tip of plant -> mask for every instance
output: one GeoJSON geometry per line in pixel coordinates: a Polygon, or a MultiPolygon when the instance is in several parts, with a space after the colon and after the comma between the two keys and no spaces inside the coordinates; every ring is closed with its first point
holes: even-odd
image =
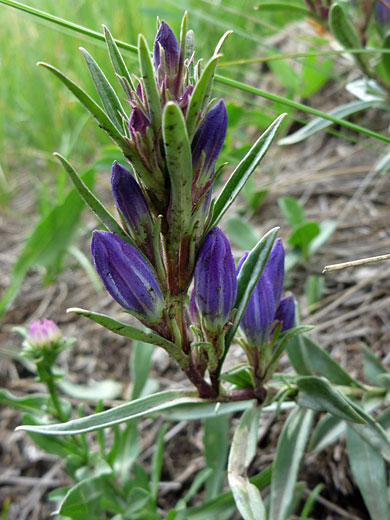
{"type": "Polygon", "coordinates": [[[72,308],[70,308],[66,309],[66,313],[76,313],[76,314],[80,312],[82,309],[74,307],[72,308]]]}

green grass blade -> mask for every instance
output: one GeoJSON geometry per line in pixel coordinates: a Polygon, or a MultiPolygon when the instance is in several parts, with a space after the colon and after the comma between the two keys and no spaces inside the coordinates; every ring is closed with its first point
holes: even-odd
{"type": "Polygon", "coordinates": [[[91,76],[106,113],[120,134],[121,134],[123,126],[123,121],[120,113],[127,119],[127,116],[116,93],[103,72],[94,59],[85,49],[81,47],[80,50],[82,53],[89,70],[91,76]]]}
{"type": "Polygon", "coordinates": [[[105,227],[108,230],[115,234],[135,247],[137,246],[122,228],[111,214],[83,181],[79,175],[65,158],[57,152],[53,154],[60,162],[65,170],[78,193],[85,203],[92,211],[105,227]]]}
{"type": "Polygon", "coordinates": [[[103,24],[103,29],[106,42],[111,62],[113,66],[115,73],[122,77],[126,78],[131,88],[135,90],[130,74],[125,63],[117,45],[110,32],[108,28],[103,24]]]}
{"type": "Polygon", "coordinates": [[[228,180],[216,201],[214,206],[213,217],[209,227],[216,226],[223,216],[234,201],[245,184],[260,163],[275,138],[278,131],[286,115],[287,114],[281,114],[258,139],[235,169],[228,180]]]}
{"type": "Polygon", "coordinates": [[[161,104],[160,97],[154,74],[154,68],[147,43],[143,35],[139,35],[138,42],[138,47],[139,63],[147,101],[151,120],[151,124],[156,134],[157,134],[161,127],[161,104]]]}

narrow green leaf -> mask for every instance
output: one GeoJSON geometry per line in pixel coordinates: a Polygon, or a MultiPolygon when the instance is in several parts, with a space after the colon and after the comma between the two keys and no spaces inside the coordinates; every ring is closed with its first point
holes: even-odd
{"type": "Polygon", "coordinates": [[[75,96],[90,113],[98,123],[118,147],[126,154],[129,148],[121,133],[111,121],[110,119],[100,106],[96,104],[94,100],[83,90],[64,74],[50,64],[39,62],[38,65],[50,70],[54,75],[58,77],[61,81],[75,96]]]}
{"type": "Polygon", "coordinates": [[[287,114],[280,114],[258,139],[251,148],[235,169],[228,180],[225,184],[220,194],[216,200],[214,206],[213,216],[209,228],[217,225],[223,216],[234,201],[247,181],[258,166],[268,150],[276,136],[279,129],[287,114]]]}
{"type": "Polygon", "coordinates": [[[318,223],[313,221],[307,221],[294,229],[288,239],[288,242],[290,245],[299,247],[305,251],[310,242],[318,235],[320,231],[320,227],[318,223]]]}
{"type": "Polygon", "coordinates": [[[346,430],[346,423],[339,418],[329,414],[326,414],[317,424],[313,431],[309,446],[309,450],[315,453],[321,451],[338,440],[340,436],[344,434],[346,430]]]}
{"type": "Polygon", "coordinates": [[[19,426],[18,429],[34,433],[41,433],[47,435],[69,435],[88,432],[108,427],[140,417],[153,414],[173,407],[191,403],[198,403],[201,398],[194,397],[194,392],[182,390],[171,390],[162,392],[133,401],[102,412],[85,417],[58,424],[29,426],[27,425],[19,426]]]}
{"type": "Polygon", "coordinates": [[[310,410],[300,408],[296,408],[289,416],[284,425],[278,441],[275,458],[273,465],[273,473],[271,485],[271,497],[270,518],[273,520],[285,520],[289,517],[290,507],[294,495],[294,491],[297,480],[300,465],[311,428],[314,413],[310,410]]]}
{"type": "Polygon", "coordinates": [[[319,224],[320,228],[318,235],[314,237],[308,245],[308,255],[310,256],[314,254],[323,245],[327,242],[336,229],[338,224],[336,220],[325,220],[319,224]]]}
{"type": "Polygon", "coordinates": [[[150,370],[151,360],[154,349],[152,345],[139,341],[134,341],[131,348],[132,348],[131,354],[130,367],[132,387],[131,394],[131,399],[134,400],[142,396],[149,376],[150,370]]]}
{"type": "Polygon", "coordinates": [[[288,222],[291,228],[293,228],[301,225],[306,221],[305,213],[303,208],[297,200],[292,197],[287,196],[278,198],[278,204],[284,216],[288,222]]]}
{"type": "Polygon", "coordinates": [[[113,66],[115,73],[121,77],[126,78],[131,88],[135,90],[130,74],[125,63],[117,45],[110,32],[108,28],[104,24],[103,26],[104,36],[105,38],[111,62],[113,66]]]}
{"type": "MultiPolygon", "coordinates": [[[[384,71],[385,71],[386,78],[389,82],[390,78],[390,54],[385,52],[382,55],[381,59],[384,71]]],[[[390,49],[390,32],[388,31],[385,36],[382,43],[383,49],[389,51],[390,49]]]]}
{"type": "Polygon", "coordinates": [[[63,156],[58,153],[53,154],[60,162],[65,170],[78,193],[85,203],[92,211],[105,227],[108,230],[115,234],[135,247],[137,246],[122,228],[111,214],[89,188],[72,166],[63,156]]]}
{"type": "Polygon", "coordinates": [[[138,52],[141,75],[144,85],[145,93],[150,115],[152,127],[156,134],[161,129],[161,105],[160,98],[154,74],[154,69],[149,49],[146,41],[142,34],[138,36],[138,52]]]}
{"type": "Polygon", "coordinates": [[[364,375],[366,379],[375,385],[382,386],[380,380],[380,376],[389,373],[375,353],[367,346],[361,343],[360,347],[363,353],[364,357],[364,375]]]}
{"type": "Polygon", "coordinates": [[[213,56],[206,65],[199,80],[196,84],[190,99],[186,117],[187,131],[190,141],[192,141],[197,125],[199,122],[199,113],[202,113],[208,102],[212,86],[217,63],[222,55],[218,54],[213,56]]]}
{"type": "Polygon", "coordinates": [[[332,119],[321,116],[317,117],[295,132],[285,137],[278,141],[278,145],[289,145],[298,143],[304,140],[318,132],[330,126],[335,123],[334,118],[343,118],[366,109],[380,106],[380,102],[366,101],[352,101],[354,102],[339,106],[335,109],[330,111],[328,115],[332,117],[332,119]]]}
{"type": "Polygon", "coordinates": [[[127,117],[116,93],[103,72],[94,59],[84,48],[80,47],[82,53],[89,70],[90,74],[100,98],[106,113],[111,121],[115,126],[119,133],[122,133],[122,119],[121,114],[125,117],[127,117]]]}
{"type": "Polygon", "coordinates": [[[163,114],[163,124],[162,129],[167,166],[170,178],[171,192],[171,205],[170,210],[171,218],[170,225],[177,240],[179,242],[184,233],[188,228],[191,215],[192,203],[191,193],[192,185],[192,161],[191,148],[186,128],[186,124],[180,107],[175,102],[168,102],[165,106],[163,114]]]}
{"type": "Polygon", "coordinates": [[[323,294],[325,283],[324,276],[316,275],[312,274],[314,275],[309,275],[305,282],[304,291],[306,299],[307,305],[309,308],[321,300],[323,294]]]}
{"type": "Polygon", "coordinates": [[[358,486],[370,515],[371,519],[386,519],[390,518],[390,512],[387,488],[387,473],[384,460],[381,455],[366,442],[351,428],[347,426],[347,434],[346,436],[348,457],[353,476],[358,486]]]}
{"type": "Polygon", "coordinates": [[[203,440],[204,454],[207,467],[212,471],[206,482],[206,501],[215,498],[221,491],[224,480],[228,453],[230,444],[229,435],[229,420],[226,414],[212,418],[209,418],[204,421],[204,431],[203,440]]]}
{"type": "Polygon", "coordinates": [[[245,411],[234,434],[228,464],[228,480],[237,507],[244,520],[265,520],[266,516],[265,508],[259,491],[257,487],[250,483],[247,474],[247,470],[256,452],[258,426],[261,412],[261,408],[255,401],[250,408],[245,411]]]}
{"type": "Polygon", "coordinates": [[[321,492],[323,490],[324,486],[323,484],[318,484],[311,492],[305,503],[301,513],[300,520],[307,520],[313,507],[315,502],[316,502],[317,498],[321,492]]]}
{"type": "Polygon", "coordinates": [[[119,434],[114,436],[114,443],[110,450],[110,455],[113,460],[107,460],[114,470],[116,474],[120,476],[120,479],[125,487],[131,480],[131,470],[139,455],[140,449],[138,433],[138,421],[131,421],[126,424],[125,428],[121,430],[119,434]]]}
{"type": "Polygon", "coordinates": [[[45,413],[45,408],[48,403],[49,395],[41,394],[36,394],[19,397],[15,396],[5,389],[0,389],[0,404],[6,406],[12,407],[12,408],[33,414],[41,414],[45,413]]]}
{"type": "MultiPolygon", "coordinates": [[[[293,367],[297,374],[302,375],[309,375],[313,374],[313,370],[311,364],[308,354],[308,350],[305,343],[303,335],[297,335],[291,339],[286,347],[286,351],[288,355],[290,361],[293,367]]],[[[296,303],[295,308],[295,319],[294,326],[300,326],[301,323],[298,305],[296,303]]]]}
{"type": "Polygon", "coordinates": [[[296,383],[299,390],[297,401],[298,405],[318,411],[326,411],[340,418],[345,420],[362,424],[366,423],[366,419],[352,407],[347,399],[326,380],[315,376],[302,376],[297,378],[296,383]]]}
{"type": "Polygon", "coordinates": [[[155,442],[155,446],[152,459],[151,476],[151,495],[153,500],[156,501],[158,494],[158,487],[161,477],[162,466],[163,462],[164,448],[164,437],[168,427],[168,424],[166,424],[159,430],[157,438],[155,442]]]}
{"type": "Polygon", "coordinates": [[[279,228],[275,227],[267,233],[249,253],[240,271],[238,278],[238,283],[237,298],[234,307],[238,309],[234,317],[233,323],[226,335],[225,342],[225,353],[221,360],[221,367],[232,341],[240,323],[252,293],[262,273],[267,261],[278,232],[279,228]]]}
{"type": "Polygon", "coordinates": [[[288,15],[293,15],[294,13],[317,20],[319,23],[323,23],[322,19],[312,11],[304,7],[304,6],[288,2],[266,2],[262,1],[256,6],[256,10],[260,13],[268,11],[287,11],[288,15]]]}
{"type": "Polygon", "coordinates": [[[300,326],[291,328],[282,335],[281,339],[272,355],[271,361],[270,362],[270,366],[276,366],[276,364],[286,348],[288,344],[294,336],[300,335],[313,329],[313,326],[304,326],[300,326]]]}
{"type": "Polygon", "coordinates": [[[100,475],[98,476],[89,478],[81,481],[71,488],[65,496],[56,514],[58,514],[75,519],[84,520],[89,520],[99,514],[100,510],[100,504],[104,487],[104,477],[100,475]]]}
{"type": "Polygon", "coordinates": [[[188,357],[182,352],[181,348],[168,340],[154,333],[147,333],[137,328],[114,319],[106,315],[78,308],[70,308],[66,311],[81,315],[82,315],[101,325],[111,331],[117,334],[134,340],[141,341],[162,347],[165,350],[184,368],[188,365],[188,357]]]}
{"type": "Polygon", "coordinates": [[[232,215],[227,218],[225,225],[227,234],[230,240],[234,242],[239,248],[245,251],[253,248],[258,242],[260,238],[259,234],[255,228],[255,227],[241,217],[240,216],[232,215]]]}
{"type": "Polygon", "coordinates": [[[85,401],[90,401],[111,400],[116,399],[121,395],[122,389],[122,384],[118,381],[107,379],[88,386],[73,383],[65,378],[61,378],[56,382],[56,386],[65,394],[72,398],[85,401]]]}

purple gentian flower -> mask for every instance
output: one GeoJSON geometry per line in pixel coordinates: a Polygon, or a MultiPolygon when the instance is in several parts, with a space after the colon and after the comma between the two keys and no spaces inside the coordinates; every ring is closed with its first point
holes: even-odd
{"type": "Polygon", "coordinates": [[[223,145],[226,134],[227,126],[227,111],[223,100],[220,100],[207,114],[196,133],[192,142],[192,159],[194,168],[199,167],[198,163],[203,160],[202,168],[202,172],[196,174],[202,181],[207,181],[214,172],[215,165],[223,145]]]}
{"type": "Polygon", "coordinates": [[[154,66],[156,71],[161,64],[161,48],[163,49],[165,58],[165,65],[169,74],[175,72],[177,68],[179,60],[180,52],[179,44],[175,35],[169,26],[165,21],[162,21],[155,38],[153,50],[153,56],[154,66]]]}
{"type": "MultiPolygon", "coordinates": [[[[284,273],[284,249],[281,239],[277,239],[274,244],[262,274],[252,294],[240,324],[240,328],[244,333],[248,342],[252,346],[260,346],[268,340],[272,331],[273,324],[277,320],[282,323],[282,332],[292,327],[294,319],[294,302],[291,296],[281,299],[283,289],[284,273]]],[[[249,253],[245,253],[239,262],[237,270],[239,272],[249,253]]]]}
{"type": "Polygon", "coordinates": [[[43,319],[45,320],[37,320],[32,322],[29,327],[28,331],[27,340],[31,347],[40,348],[45,347],[49,347],[57,343],[61,338],[61,333],[59,329],[55,323],[51,320],[43,319]]]}
{"type": "Polygon", "coordinates": [[[125,223],[130,231],[135,235],[135,239],[139,238],[142,242],[150,235],[153,225],[153,220],[145,197],[140,187],[137,182],[128,170],[114,161],[112,168],[111,183],[115,203],[125,223]]]}
{"type": "Polygon", "coordinates": [[[112,233],[103,231],[94,231],[91,246],[95,267],[105,287],[112,297],[123,307],[142,321],[153,324],[161,323],[164,307],[164,300],[153,268],[138,250],[112,233]]]}
{"type": "Polygon", "coordinates": [[[210,332],[214,333],[223,329],[230,317],[237,295],[237,281],[234,261],[228,240],[219,227],[213,227],[206,236],[200,248],[195,266],[194,277],[194,301],[206,329],[210,332]]]}

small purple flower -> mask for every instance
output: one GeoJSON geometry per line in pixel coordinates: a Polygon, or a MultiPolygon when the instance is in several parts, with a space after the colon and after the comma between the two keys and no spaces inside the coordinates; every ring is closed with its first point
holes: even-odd
{"type": "Polygon", "coordinates": [[[388,7],[385,3],[380,0],[378,0],[376,4],[376,18],[379,24],[383,27],[389,26],[390,24],[390,7],[388,7]]]}
{"type": "Polygon", "coordinates": [[[112,168],[111,183],[115,203],[125,223],[128,227],[130,231],[134,231],[135,239],[139,237],[142,241],[150,235],[153,225],[152,217],[145,197],[137,182],[128,170],[114,161],[112,168]]]}
{"type": "Polygon", "coordinates": [[[228,240],[219,227],[213,227],[206,236],[200,248],[196,262],[194,274],[194,302],[200,314],[206,329],[211,332],[221,331],[229,319],[237,296],[237,281],[234,261],[228,240]]]}
{"type": "Polygon", "coordinates": [[[281,333],[292,328],[294,324],[295,310],[295,303],[292,295],[289,295],[281,300],[275,316],[275,320],[278,320],[282,325],[281,333]]]}
{"type": "MultiPolygon", "coordinates": [[[[282,330],[283,332],[293,326],[294,314],[290,304],[294,303],[292,297],[288,297],[281,300],[283,288],[284,274],[284,249],[281,239],[277,239],[274,244],[265,267],[259,281],[252,294],[241,322],[240,326],[246,337],[249,344],[256,346],[260,346],[268,340],[272,330],[272,326],[276,319],[283,323],[282,330]]],[[[239,262],[237,270],[239,272],[248,255],[246,252],[239,262]]]]}
{"type": "Polygon", "coordinates": [[[131,135],[133,139],[135,139],[135,135],[138,131],[144,137],[146,133],[146,129],[150,126],[150,121],[145,115],[141,108],[136,106],[132,109],[128,123],[128,127],[131,135]]]}
{"type": "Polygon", "coordinates": [[[177,68],[179,60],[180,52],[179,44],[175,35],[169,26],[165,21],[162,21],[155,38],[153,50],[153,60],[155,69],[157,70],[161,63],[161,48],[163,49],[165,58],[165,63],[168,73],[174,73],[177,68]]]}
{"type": "Polygon", "coordinates": [[[45,320],[40,320],[34,321],[29,325],[27,340],[31,347],[36,348],[42,348],[49,347],[58,343],[61,338],[61,333],[59,329],[55,323],[51,320],[43,319],[45,320]]]}
{"type": "Polygon", "coordinates": [[[100,231],[94,231],[91,246],[95,267],[105,287],[112,297],[124,308],[141,320],[153,324],[161,322],[164,308],[164,301],[153,268],[137,249],[110,232],[100,231]]]}
{"type": "Polygon", "coordinates": [[[194,169],[203,158],[201,178],[208,180],[213,173],[215,166],[217,160],[223,145],[226,134],[227,126],[227,111],[223,100],[220,100],[207,114],[196,133],[192,142],[192,157],[193,165],[194,169]]]}

